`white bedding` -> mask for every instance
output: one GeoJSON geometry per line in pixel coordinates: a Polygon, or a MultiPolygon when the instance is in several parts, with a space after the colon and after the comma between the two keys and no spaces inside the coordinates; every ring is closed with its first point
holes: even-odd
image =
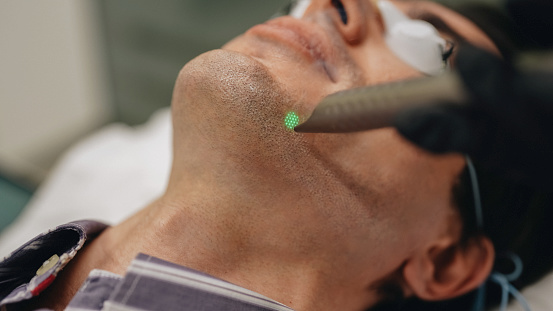
{"type": "Polygon", "coordinates": [[[168,108],[155,113],[146,124],[134,128],[123,124],[109,125],[75,145],[61,157],[51,174],[40,187],[22,213],[0,236],[0,259],[25,242],[39,233],[63,223],[80,219],[96,219],[111,224],[118,223],[162,194],[165,188],[169,173],[172,154],[171,150],[171,125],[170,112],[168,108]]]}
{"type": "MultiPolygon", "coordinates": [[[[0,235],[0,259],[37,234],[62,223],[80,219],[96,219],[112,224],[118,223],[162,194],[168,181],[171,159],[171,122],[169,108],[158,111],[145,125],[133,128],[122,124],[110,125],[72,147],[61,159],[49,177],[42,185],[20,217],[0,235]]],[[[522,291],[532,307],[533,311],[553,311],[553,274],[550,274],[537,284],[522,291]]],[[[523,311],[515,300],[509,307],[509,311],[523,311]]]]}

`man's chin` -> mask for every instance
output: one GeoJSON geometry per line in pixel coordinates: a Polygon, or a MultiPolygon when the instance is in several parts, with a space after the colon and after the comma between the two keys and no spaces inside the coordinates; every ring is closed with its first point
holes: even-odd
{"type": "MultiPolygon", "coordinates": [[[[198,101],[208,105],[217,105],[213,108],[221,109],[218,104],[230,105],[237,109],[241,105],[255,101],[265,100],[268,94],[277,90],[278,86],[266,66],[251,56],[234,51],[219,49],[204,53],[195,58],[185,65],[179,74],[175,92],[183,91],[182,95],[188,98],[187,102],[194,103],[198,101]]],[[[202,106],[203,109],[209,109],[209,107],[202,106]]]]}
{"type": "Polygon", "coordinates": [[[282,130],[282,123],[285,115],[297,101],[292,100],[280,83],[276,81],[265,65],[253,57],[237,52],[226,50],[213,50],[200,55],[185,65],[179,74],[173,97],[173,104],[174,118],[183,118],[182,123],[195,124],[204,128],[206,132],[215,133],[223,130],[222,136],[231,135],[235,139],[239,137],[244,137],[244,132],[251,134],[263,131],[277,131],[282,130]]]}

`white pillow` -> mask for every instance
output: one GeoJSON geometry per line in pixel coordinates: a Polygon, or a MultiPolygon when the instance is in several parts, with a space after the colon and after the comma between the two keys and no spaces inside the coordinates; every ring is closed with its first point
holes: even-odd
{"type": "Polygon", "coordinates": [[[49,176],[39,188],[19,217],[0,234],[0,259],[36,235],[60,224],[79,219],[94,219],[115,225],[164,193],[169,174],[172,155],[172,134],[169,108],[165,108],[154,114],[146,124],[136,127],[131,127],[118,123],[107,126],[73,146],[62,156],[49,176]]]}

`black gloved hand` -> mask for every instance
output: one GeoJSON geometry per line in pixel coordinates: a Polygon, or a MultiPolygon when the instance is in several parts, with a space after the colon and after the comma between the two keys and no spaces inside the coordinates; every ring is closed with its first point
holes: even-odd
{"type": "Polygon", "coordinates": [[[553,72],[537,72],[525,73],[517,72],[511,65],[488,53],[473,47],[465,47],[459,50],[456,67],[473,99],[470,105],[462,107],[449,105],[426,108],[407,111],[399,115],[395,124],[400,133],[408,139],[423,148],[436,153],[457,152],[469,154],[477,163],[510,179],[533,185],[553,189],[553,72]]]}
{"type": "Polygon", "coordinates": [[[505,9],[512,20],[517,26],[520,32],[534,43],[535,47],[544,49],[553,47],[553,37],[552,33],[553,25],[553,20],[552,16],[553,10],[553,1],[549,0],[505,0],[505,9]]]}

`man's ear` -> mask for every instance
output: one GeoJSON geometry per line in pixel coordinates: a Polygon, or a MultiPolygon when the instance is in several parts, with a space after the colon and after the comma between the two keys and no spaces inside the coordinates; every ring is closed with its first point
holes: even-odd
{"type": "Polygon", "coordinates": [[[403,268],[403,275],[406,285],[414,295],[424,300],[434,301],[450,299],[464,294],[476,288],[486,280],[492,269],[495,255],[492,242],[485,236],[471,238],[464,247],[451,239],[445,238],[434,243],[408,259],[403,268]]]}

